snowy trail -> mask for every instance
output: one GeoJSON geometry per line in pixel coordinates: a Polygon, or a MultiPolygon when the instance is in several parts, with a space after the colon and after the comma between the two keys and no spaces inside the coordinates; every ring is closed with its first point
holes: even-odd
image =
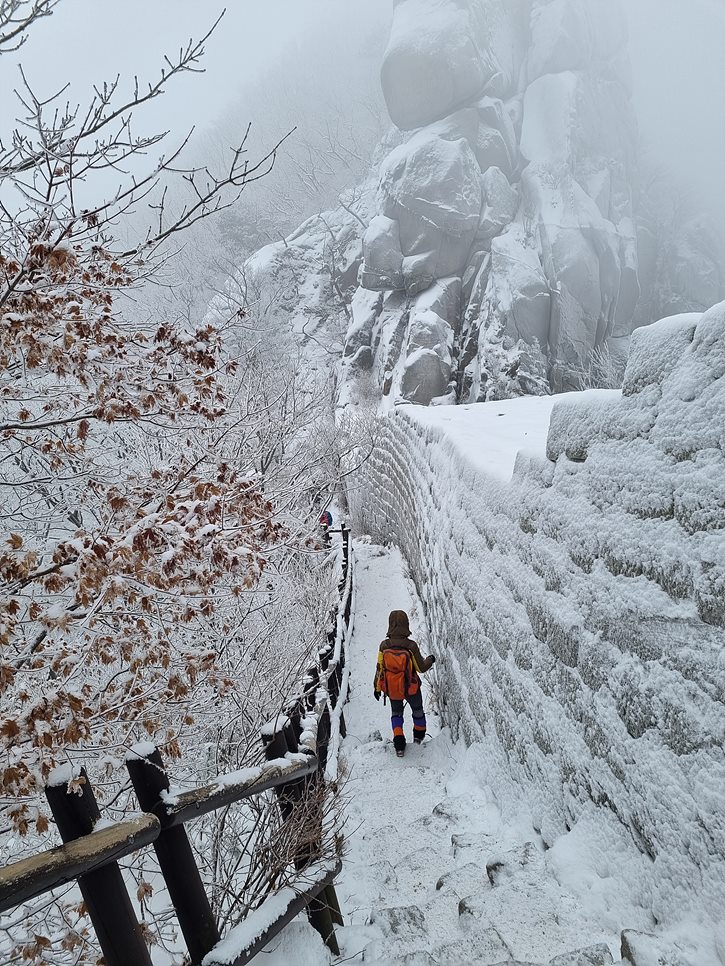
{"type": "MultiPolygon", "coordinates": [[[[347,775],[347,853],[338,891],[347,926],[339,931],[343,961],[362,961],[393,966],[449,966],[527,962],[574,966],[610,964],[619,945],[618,922],[602,914],[608,903],[600,888],[596,902],[584,905],[560,883],[524,808],[520,814],[503,816],[487,783],[482,748],[454,745],[431,711],[432,695],[428,682],[423,691],[431,736],[421,748],[410,744],[412,723],[406,708],[407,753],[402,761],[395,756],[390,738],[389,706],[373,701],[372,683],[377,647],[385,633],[388,611],[399,608],[408,610],[414,635],[425,654],[429,649],[423,617],[399,553],[360,543],[356,547],[356,607],[354,633],[349,658],[351,677],[350,701],[346,707],[347,736],[341,748],[341,774],[347,775]]],[[[606,880],[606,870],[596,873],[606,880]]]]}

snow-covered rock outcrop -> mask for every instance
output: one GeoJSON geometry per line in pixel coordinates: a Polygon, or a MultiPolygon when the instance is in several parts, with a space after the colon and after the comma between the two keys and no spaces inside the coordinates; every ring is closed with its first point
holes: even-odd
{"type": "MultiPolygon", "coordinates": [[[[704,313],[668,319],[636,331],[622,392],[591,394],[583,406],[568,399],[554,405],[545,456],[520,454],[508,484],[485,472],[486,440],[442,429],[471,414],[461,409],[435,412],[402,406],[383,422],[380,445],[349,495],[358,526],[379,540],[400,543],[424,601],[439,660],[439,690],[447,723],[470,739],[490,742],[513,777],[531,788],[529,798],[539,803],[538,827],[549,844],[585,815],[595,823],[598,810],[616,816],[648,858],[637,889],[656,921],[671,923],[704,914],[718,920],[725,898],[725,309],[725,302],[704,313]]],[[[505,405],[536,406],[534,399],[505,405]]]]}
{"type": "Polygon", "coordinates": [[[570,387],[594,348],[608,347],[620,356],[625,354],[639,292],[633,195],[635,127],[627,89],[625,24],[617,3],[610,0],[465,0],[398,0],[381,76],[391,118],[407,135],[380,167],[377,216],[366,233],[362,287],[386,293],[377,312],[354,321],[356,347],[366,325],[375,374],[384,394],[414,402],[466,401],[570,387]],[[438,318],[449,338],[438,339],[440,366],[419,352],[409,323],[418,313],[417,300],[429,285],[452,278],[461,280],[461,301],[454,315],[438,318]],[[379,328],[402,329],[398,338],[375,337],[379,328]],[[440,386],[450,355],[452,360],[448,385],[440,386]]]}
{"type": "Polygon", "coordinates": [[[395,0],[392,30],[381,73],[382,88],[394,128],[378,148],[368,183],[342,198],[343,206],[307,222],[289,239],[270,246],[249,262],[254,283],[271,297],[261,300],[271,327],[285,329],[289,316],[323,319],[312,336],[342,350],[338,397],[342,405],[375,391],[389,402],[464,403],[577,388],[596,349],[623,367],[633,327],[653,321],[655,306],[695,305],[700,310],[723,297],[723,281],[704,230],[681,231],[666,253],[639,217],[636,124],[631,105],[626,26],[618,0],[395,0]],[[671,280],[672,293],[663,292],[663,275],[671,280]]]}
{"type": "Polygon", "coordinates": [[[343,196],[340,208],[312,216],[286,238],[259,250],[242,264],[227,282],[224,293],[218,295],[209,306],[209,319],[215,321],[228,318],[241,309],[253,320],[253,329],[268,351],[278,351],[280,358],[290,360],[301,354],[308,368],[321,370],[329,377],[331,357],[340,357],[348,333],[349,305],[358,284],[366,222],[375,217],[374,184],[367,183],[343,196]]]}

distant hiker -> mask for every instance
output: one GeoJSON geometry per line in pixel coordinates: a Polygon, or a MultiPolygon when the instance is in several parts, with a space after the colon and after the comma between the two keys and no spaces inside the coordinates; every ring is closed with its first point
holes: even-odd
{"type": "Polygon", "coordinates": [[[319,524],[322,534],[322,538],[324,546],[330,546],[330,539],[329,528],[332,526],[333,520],[332,514],[327,510],[322,512],[319,520],[319,524]]]}
{"type": "Polygon", "coordinates": [[[408,702],[412,711],[414,743],[422,743],[426,733],[426,720],[422,702],[420,674],[428,671],[435,662],[435,655],[423,657],[417,643],[410,638],[409,620],[405,611],[395,610],[390,613],[387,638],[380,644],[374,683],[374,696],[377,701],[382,693],[386,694],[391,704],[391,721],[394,747],[399,758],[404,755],[406,743],[403,729],[404,700],[408,702]]]}

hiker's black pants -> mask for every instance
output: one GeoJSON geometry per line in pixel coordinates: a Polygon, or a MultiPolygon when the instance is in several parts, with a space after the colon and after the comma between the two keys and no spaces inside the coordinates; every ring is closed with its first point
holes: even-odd
{"type": "MultiPolygon", "coordinates": [[[[413,720],[413,734],[415,742],[421,742],[425,736],[426,730],[426,720],[423,708],[422,694],[420,687],[417,692],[408,696],[407,701],[411,709],[413,720]]],[[[391,700],[391,722],[394,738],[404,738],[403,726],[404,722],[404,700],[391,700]]]]}

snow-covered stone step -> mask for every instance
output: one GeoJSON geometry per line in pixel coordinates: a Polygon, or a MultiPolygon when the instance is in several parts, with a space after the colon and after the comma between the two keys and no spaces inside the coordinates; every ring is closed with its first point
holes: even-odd
{"type": "Polygon", "coordinates": [[[453,940],[435,946],[432,951],[434,960],[441,966],[459,966],[466,963],[476,964],[482,966],[493,966],[498,963],[511,961],[510,949],[496,928],[490,926],[485,928],[469,932],[462,932],[460,936],[453,940]]]}
{"type": "MultiPolygon", "coordinates": [[[[424,912],[420,907],[413,905],[406,906],[393,906],[374,908],[371,913],[370,923],[380,931],[384,940],[383,945],[393,953],[395,946],[428,946],[428,932],[424,912]]],[[[371,951],[379,955],[380,944],[376,939],[371,945],[371,951]]]]}
{"type": "Polygon", "coordinates": [[[606,943],[591,947],[566,953],[555,957],[544,964],[518,960],[503,960],[494,966],[609,966],[614,962],[610,951],[606,943]]]}
{"type": "Polygon", "coordinates": [[[464,859],[468,861],[481,861],[491,853],[496,845],[496,837],[487,833],[475,832],[454,833],[451,837],[451,844],[454,857],[460,861],[464,859]]]}
{"type": "Polygon", "coordinates": [[[549,962],[548,966],[606,966],[613,963],[613,958],[608,946],[604,944],[597,945],[576,951],[563,954],[554,958],[549,962]]]}
{"type": "MultiPolygon", "coordinates": [[[[621,954],[623,962],[629,966],[660,966],[687,962],[689,964],[692,960],[683,958],[686,954],[682,946],[675,939],[670,940],[644,932],[628,929],[623,931],[621,935],[621,954]]],[[[718,961],[723,962],[722,953],[718,951],[718,961]]]]}
{"type": "MultiPolygon", "coordinates": [[[[433,958],[430,953],[423,951],[415,951],[399,957],[383,959],[370,960],[370,966],[439,966],[433,958]]],[[[364,960],[367,964],[368,959],[364,960]]]]}
{"type": "Polygon", "coordinates": [[[486,874],[492,886],[500,885],[501,882],[521,874],[537,877],[543,872],[544,860],[543,854],[534,842],[529,841],[511,850],[491,855],[486,860],[486,874]]]}
{"type": "MultiPolygon", "coordinates": [[[[366,956],[365,962],[373,966],[632,966],[629,960],[613,960],[607,947],[599,947],[569,952],[543,963],[530,961],[507,959],[492,963],[480,955],[480,946],[468,951],[459,943],[445,947],[445,954],[451,958],[439,959],[425,950],[415,951],[394,958],[370,959],[366,956]]],[[[657,961],[657,966],[661,966],[661,961],[657,961]]],[[[439,948],[437,955],[442,954],[439,948]]]]}
{"type": "MultiPolygon", "coordinates": [[[[424,950],[411,952],[401,956],[383,959],[364,960],[374,966],[615,966],[609,947],[603,944],[565,953],[554,958],[545,963],[511,959],[509,951],[497,931],[491,928],[484,936],[438,946],[430,953],[424,950]],[[502,955],[506,958],[491,959],[502,955]]],[[[625,963],[619,961],[619,966],[629,966],[625,963]]]]}
{"type": "Polygon", "coordinates": [[[492,887],[484,868],[479,862],[471,861],[442,874],[438,879],[435,886],[436,890],[450,891],[460,899],[472,894],[477,890],[490,890],[492,887]]]}

